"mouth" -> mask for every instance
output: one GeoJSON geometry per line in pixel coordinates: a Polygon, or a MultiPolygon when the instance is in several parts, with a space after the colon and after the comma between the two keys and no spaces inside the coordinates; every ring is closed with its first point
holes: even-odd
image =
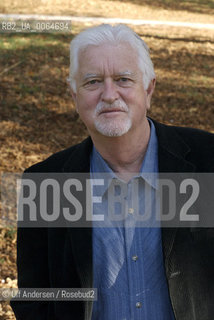
{"type": "Polygon", "coordinates": [[[99,114],[104,114],[115,113],[126,112],[124,110],[118,109],[114,109],[110,108],[112,109],[106,109],[100,112],[99,114]]]}

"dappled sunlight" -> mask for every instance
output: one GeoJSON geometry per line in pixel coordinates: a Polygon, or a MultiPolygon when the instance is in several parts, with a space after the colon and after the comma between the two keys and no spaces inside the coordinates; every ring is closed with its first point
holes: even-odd
{"type": "Polygon", "coordinates": [[[194,0],[190,1],[162,0],[153,1],[147,0],[98,0],[87,0],[83,1],[71,0],[28,0],[24,1],[18,0],[8,0],[0,4],[0,13],[41,14],[74,16],[109,17],[114,17],[132,19],[163,20],[184,21],[202,23],[213,23],[213,18],[214,10],[213,1],[206,1],[194,0]]]}

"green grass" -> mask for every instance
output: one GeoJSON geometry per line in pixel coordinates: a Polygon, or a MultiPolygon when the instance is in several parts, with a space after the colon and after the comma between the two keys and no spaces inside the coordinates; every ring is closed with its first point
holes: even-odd
{"type": "Polygon", "coordinates": [[[15,228],[8,228],[5,235],[7,236],[5,237],[8,237],[12,239],[14,239],[14,238],[16,235],[17,229],[15,228]]]}

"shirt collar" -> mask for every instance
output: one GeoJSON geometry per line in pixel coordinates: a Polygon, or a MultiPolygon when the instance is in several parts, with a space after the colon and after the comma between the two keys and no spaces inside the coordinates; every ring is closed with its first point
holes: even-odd
{"type": "Polygon", "coordinates": [[[151,119],[148,118],[148,119],[150,126],[150,137],[145,156],[143,160],[142,165],[140,171],[140,176],[149,184],[154,188],[156,189],[157,188],[157,184],[156,179],[157,181],[158,165],[158,142],[155,127],[151,119]]]}

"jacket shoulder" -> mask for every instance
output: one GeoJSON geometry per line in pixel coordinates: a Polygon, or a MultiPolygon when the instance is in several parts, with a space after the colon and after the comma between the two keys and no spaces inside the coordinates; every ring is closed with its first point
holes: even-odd
{"type": "Polygon", "coordinates": [[[177,133],[178,134],[189,144],[192,145],[200,146],[198,145],[205,141],[206,145],[203,146],[206,147],[214,147],[214,134],[204,130],[187,127],[173,127],[177,133]]]}
{"type": "Polygon", "coordinates": [[[200,148],[205,148],[213,149],[214,147],[214,134],[204,130],[188,127],[173,126],[167,125],[157,122],[153,120],[154,121],[157,132],[161,135],[163,141],[167,142],[176,137],[181,139],[185,143],[193,149],[195,148],[199,149],[200,148]]]}
{"type": "Polygon", "coordinates": [[[88,138],[81,142],[81,143],[77,144],[53,154],[46,159],[31,166],[25,170],[25,173],[35,173],[33,172],[41,173],[45,172],[46,173],[62,172],[64,167],[70,158],[72,162],[72,158],[75,153],[79,154],[79,155],[84,152],[91,143],[91,142],[90,138],[88,138]]]}
{"type": "Polygon", "coordinates": [[[160,147],[182,157],[184,156],[186,160],[192,163],[196,168],[198,172],[214,172],[214,134],[203,130],[188,127],[170,126],[156,122],[154,121],[159,141],[159,147],[160,147]]]}
{"type": "Polygon", "coordinates": [[[191,151],[189,155],[191,158],[196,159],[199,164],[205,163],[204,164],[208,167],[212,166],[212,170],[214,170],[214,134],[211,133],[203,130],[186,127],[175,127],[176,132],[185,143],[189,146],[191,151]]]}

